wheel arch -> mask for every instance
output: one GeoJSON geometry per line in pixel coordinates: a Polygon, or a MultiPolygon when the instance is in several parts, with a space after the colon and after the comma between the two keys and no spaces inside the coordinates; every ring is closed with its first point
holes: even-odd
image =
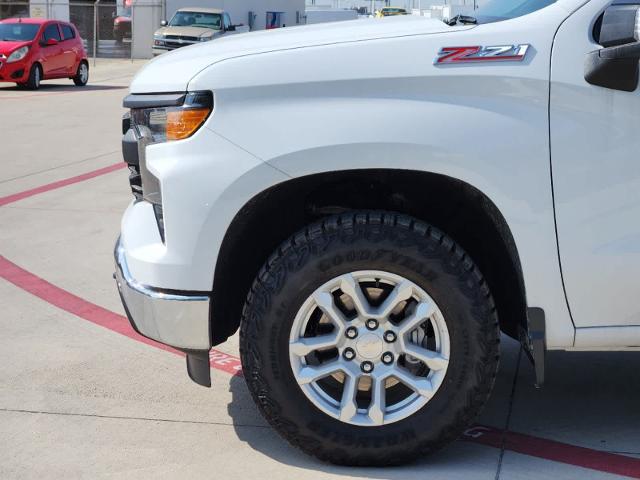
{"type": "Polygon", "coordinates": [[[487,280],[495,299],[502,331],[517,339],[519,326],[526,327],[526,291],[519,253],[511,230],[505,218],[491,199],[477,188],[465,182],[446,175],[414,170],[384,169],[359,169],[316,173],[299,177],[277,184],[255,195],[237,212],[225,234],[220,249],[214,275],[211,316],[214,345],[221,343],[236,331],[239,325],[244,300],[257,273],[268,257],[281,243],[306,225],[324,216],[351,210],[385,210],[408,214],[436,226],[457,241],[471,256],[487,280]]]}

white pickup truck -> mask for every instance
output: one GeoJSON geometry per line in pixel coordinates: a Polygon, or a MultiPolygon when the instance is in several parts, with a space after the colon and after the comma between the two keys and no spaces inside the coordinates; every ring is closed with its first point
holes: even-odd
{"type": "Polygon", "coordinates": [[[425,455],[456,439],[478,415],[491,391],[498,366],[500,331],[520,339],[535,364],[538,382],[543,383],[546,350],[640,350],[640,93],[637,86],[640,54],[640,0],[494,0],[471,16],[442,21],[411,16],[336,23],[233,36],[157,58],[138,73],[126,98],[123,149],[135,198],[125,213],[116,249],[117,283],[132,325],[143,335],[186,352],[188,372],[195,382],[210,387],[209,350],[240,330],[240,349],[245,379],[261,412],[288,441],[320,459],[341,464],[394,465],[425,455]]]}

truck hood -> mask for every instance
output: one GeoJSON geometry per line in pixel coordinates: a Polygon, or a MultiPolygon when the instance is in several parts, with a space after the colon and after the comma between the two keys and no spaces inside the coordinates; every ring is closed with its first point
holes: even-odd
{"type": "Polygon", "coordinates": [[[179,27],[175,26],[168,26],[158,29],[155,33],[155,35],[161,35],[165,36],[169,35],[176,36],[187,36],[192,37],[211,36],[215,33],[219,33],[219,30],[215,30],[210,28],[203,27],[183,26],[179,27]]]}
{"type": "Polygon", "coordinates": [[[132,93],[153,93],[185,91],[190,80],[197,74],[212,64],[237,57],[284,50],[404,36],[432,34],[474,28],[474,26],[461,26],[451,27],[439,20],[416,16],[399,16],[380,19],[365,19],[277,29],[225,36],[214,41],[182,48],[162,55],[151,61],[134,77],[130,89],[132,93]]]}

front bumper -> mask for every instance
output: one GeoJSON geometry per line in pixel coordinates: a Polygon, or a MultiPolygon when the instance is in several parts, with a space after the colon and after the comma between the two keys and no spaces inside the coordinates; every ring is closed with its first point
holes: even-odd
{"type": "Polygon", "coordinates": [[[191,43],[186,43],[182,44],[170,45],[159,46],[154,44],[152,48],[152,52],[154,55],[158,55],[184,47],[192,45],[200,44],[202,42],[195,42],[191,43]]]}
{"type": "Polygon", "coordinates": [[[171,50],[171,49],[163,47],[158,47],[154,46],[152,49],[152,54],[155,56],[157,56],[167,52],[171,50]]]}
{"type": "Polygon", "coordinates": [[[211,298],[207,295],[198,294],[194,295],[178,292],[168,292],[140,284],[131,276],[127,263],[125,250],[119,239],[114,252],[116,267],[115,276],[119,292],[129,320],[134,329],[143,336],[167,345],[186,351],[208,351],[211,347],[210,318],[209,314],[211,298]]]}
{"type": "Polygon", "coordinates": [[[0,81],[5,82],[23,83],[27,81],[29,76],[30,66],[29,62],[25,59],[15,62],[7,63],[5,58],[0,58],[0,81]]]}

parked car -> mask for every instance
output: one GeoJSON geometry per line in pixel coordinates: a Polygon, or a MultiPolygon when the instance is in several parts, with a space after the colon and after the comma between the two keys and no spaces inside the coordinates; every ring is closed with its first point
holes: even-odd
{"type": "Polygon", "coordinates": [[[408,15],[408,13],[406,9],[397,7],[383,7],[383,8],[377,11],[376,13],[376,17],[380,18],[384,17],[393,16],[404,15],[408,15]]]}
{"type": "Polygon", "coordinates": [[[113,36],[117,43],[123,43],[124,39],[131,39],[132,32],[131,28],[132,26],[131,17],[127,16],[115,16],[113,24],[113,36]]]}
{"type": "Polygon", "coordinates": [[[23,87],[34,90],[39,88],[42,80],[69,78],[78,86],[86,85],[89,78],[89,66],[85,49],[77,29],[72,23],[41,19],[20,18],[0,20],[0,82],[14,82],[23,87]]]}
{"type": "Polygon", "coordinates": [[[232,25],[230,15],[223,10],[210,8],[183,8],[176,11],[170,22],[162,21],[162,27],[155,32],[154,37],[153,54],[157,55],[177,48],[208,41],[227,35],[249,31],[249,28],[242,25],[232,25]]]}
{"type": "Polygon", "coordinates": [[[546,351],[640,351],[640,161],[640,89],[640,2],[601,0],[496,0],[457,23],[416,16],[317,25],[236,37],[158,58],[137,74],[123,105],[131,109],[124,122],[123,154],[133,173],[130,179],[134,197],[124,216],[115,254],[117,284],[131,323],[143,335],[186,352],[188,375],[200,385],[211,386],[209,350],[238,332],[244,377],[260,411],[285,440],[322,460],[351,465],[391,465],[423,457],[455,440],[472,424],[489,397],[498,370],[500,331],[519,340],[534,363],[537,384],[544,384],[546,351]]]}

